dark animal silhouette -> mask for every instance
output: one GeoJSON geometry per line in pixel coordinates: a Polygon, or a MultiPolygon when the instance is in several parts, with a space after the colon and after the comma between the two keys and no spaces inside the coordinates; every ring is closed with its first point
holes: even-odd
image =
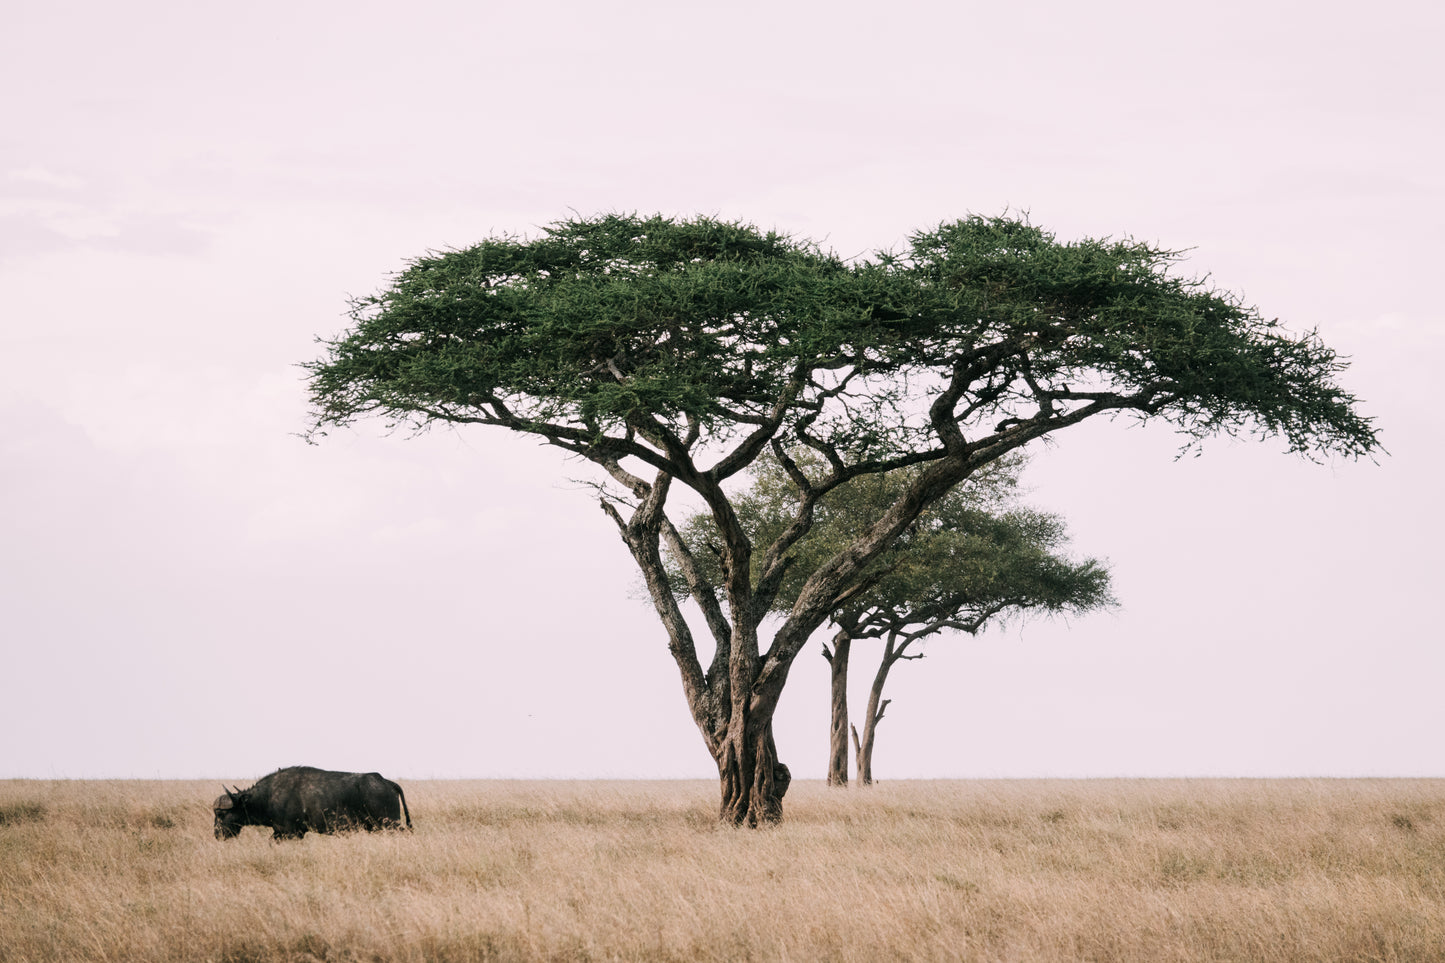
{"type": "Polygon", "coordinates": [[[307,831],[330,833],[362,829],[373,831],[385,828],[401,828],[403,814],[408,831],[412,826],[402,787],[376,773],[356,773],[329,771],[304,766],[284,768],[265,776],[248,789],[229,789],[213,803],[216,839],[233,839],[245,825],[271,826],[274,839],[301,839],[307,831]]]}

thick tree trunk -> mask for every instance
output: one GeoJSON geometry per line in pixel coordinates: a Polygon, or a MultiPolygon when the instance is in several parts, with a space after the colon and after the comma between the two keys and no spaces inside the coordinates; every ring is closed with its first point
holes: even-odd
{"type": "Polygon", "coordinates": [[[720,748],[718,762],[721,787],[720,820],[734,825],[754,827],[780,822],[783,816],[782,801],[791,780],[790,770],[778,760],[770,719],[761,725],[736,727],[736,734],[731,728],[720,748]]]}
{"type": "Polygon", "coordinates": [[[831,707],[830,738],[827,781],[830,786],[847,787],[849,780],[848,774],[849,764],[849,720],[847,698],[847,677],[851,638],[847,631],[840,631],[834,638],[831,654],[825,646],[824,653],[830,664],[831,676],[831,707]]]}

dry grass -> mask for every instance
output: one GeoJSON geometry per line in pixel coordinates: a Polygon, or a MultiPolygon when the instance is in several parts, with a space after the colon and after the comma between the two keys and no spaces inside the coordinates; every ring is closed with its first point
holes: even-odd
{"type": "Polygon", "coordinates": [[[1375,781],[1149,781],[896,783],[847,792],[799,782],[788,795],[786,824],[759,833],[714,824],[715,786],[703,783],[406,782],[416,833],[317,837],[278,846],[257,828],[224,845],[211,838],[212,783],[0,781],[0,961],[201,961],[764,960],[1445,961],[1445,780],[1375,781]]]}

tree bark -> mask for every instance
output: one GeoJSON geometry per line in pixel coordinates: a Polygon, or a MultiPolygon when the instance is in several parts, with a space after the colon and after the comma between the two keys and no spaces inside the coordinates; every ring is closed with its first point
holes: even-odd
{"type": "MultiPolygon", "coordinates": [[[[773,735],[773,715],[789,669],[786,662],[771,665],[765,679],[760,657],[756,623],[746,578],[728,577],[730,620],[724,617],[716,602],[700,583],[695,586],[717,646],[711,669],[704,673],[698,660],[690,629],[668,581],[659,548],[664,536],[687,567],[686,550],[661,509],[669,477],[661,472],[651,486],[639,480],[634,488],[641,501],[628,520],[605,498],[601,508],[612,518],[643,573],[655,607],[669,635],[669,649],[681,673],[686,700],[697,725],[718,766],[721,790],[719,817],[724,822],[755,827],[781,821],[783,799],[791,780],[790,769],[779,761],[773,735]]],[[[747,547],[745,540],[729,554],[729,566],[746,570],[747,547]]]]}
{"type": "Polygon", "coordinates": [[[855,726],[853,733],[859,784],[864,787],[873,783],[871,761],[876,735],[876,729],[890,701],[881,698],[886,680],[893,664],[903,657],[907,642],[895,647],[894,639],[890,638],[886,644],[884,653],[871,687],[861,740],[855,726]]]}
{"type": "Polygon", "coordinates": [[[847,787],[849,782],[848,770],[849,766],[848,749],[849,720],[847,698],[847,675],[852,636],[845,630],[840,630],[834,638],[832,652],[824,647],[824,656],[830,662],[831,678],[831,706],[830,739],[827,782],[829,786],[847,787]]]}
{"type": "Polygon", "coordinates": [[[760,725],[736,727],[736,736],[732,726],[719,750],[718,764],[721,787],[720,820],[733,825],[755,827],[780,822],[783,814],[782,801],[791,780],[790,769],[779,761],[770,718],[760,725]]]}

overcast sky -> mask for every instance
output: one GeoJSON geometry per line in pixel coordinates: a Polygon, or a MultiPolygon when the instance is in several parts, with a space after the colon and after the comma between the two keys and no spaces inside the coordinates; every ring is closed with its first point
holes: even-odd
{"type": "MultiPolygon", "coordinates": [[[[1387,457],[1316,464],[1283,454],[1283,444],[1219,441],[1183,461],[1168,430],[1101,422],[1068,429],[1030,465],[1030,503],[1066,515],[1077,552],[1111,561],[1120,611],[937,640],[894,672],[875,757],[876,777],[1445,775],[1445,644],[1439,616],[1445,435],[1435,412],[1445,337],[1439,292],[1445,220],[1440,6],[1426,3],[792,3],[124,3],[7,2],[0,46],[0,777],[215,777],[243,781],[289,763],[382,771],[394,777],[715,777],[629,555],[584,486],[588,468],[495,429],[390,437],[375,423],[307,445],[302,363],[345,326],[347,297],[374,291],[411,257],[504,232],[526,234],[571,213],[713,214],[814,239],[848,257],[900,244],[910,231],[971,214],[1023,213],[1063,239],[1122,234],[1190,251],[1187,268],[1352,357],[1342,381],[1380,426],[1387,457]]],[[[798,777],[821,778],[827,753],[827,667],[814,643],[795,666],[779,712],[779,752],[798,777]]],[[[854,646],[855,713],[877,652],[854,646]]]]}

